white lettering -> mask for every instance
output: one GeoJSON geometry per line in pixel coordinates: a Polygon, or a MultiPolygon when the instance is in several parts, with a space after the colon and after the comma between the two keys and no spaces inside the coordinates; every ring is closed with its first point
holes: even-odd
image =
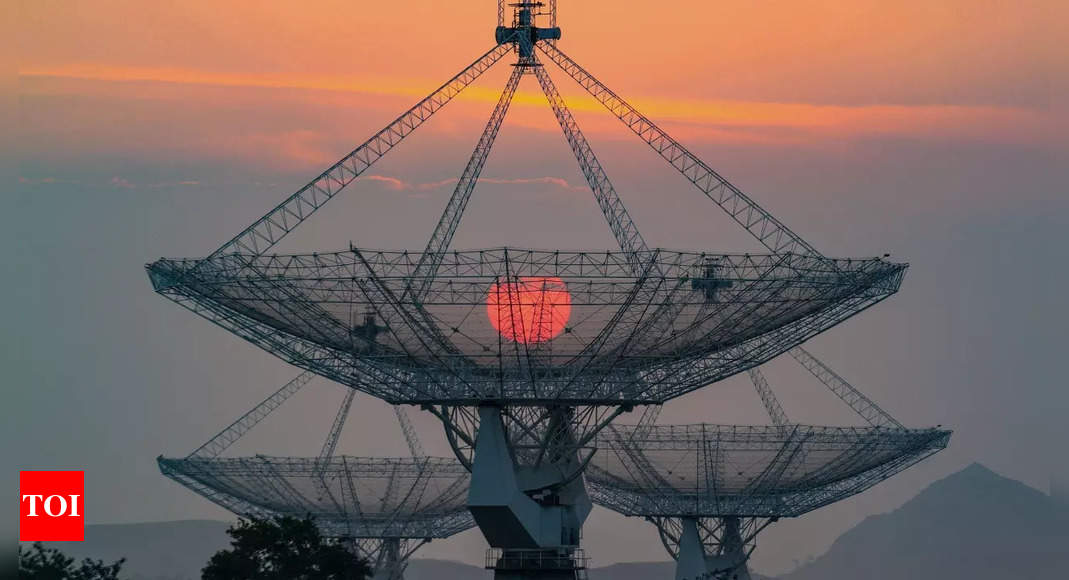
{"type": "Polygon", "coordinates": [[[65,514],[67,510],[67,501],[65,497],[58,495],[47,496],[44,502],[44,509],[46,514],[51,517],[57,517],[65,514]],[[58,513],[53,513],[53,510],[51,509],[52,501],[58,499],[62,507],[61,508],[58,513]]]}
{"type": "Polygon", "coordinates": [[[80,517],[78,511],[78,504],[80,495],[72,495],[68,497],[72,498],[71,499],[71,512],[69,515],[72,517],[80,517]]]}
{"type": "Polygon", "coordinates": [[[44,495],[23,495],[21,500],[25,502],[27,499],[30,499],[30,509],[28,517],[37,517],[38,515],[36,511],[37,507],[37,500],[43,499],[44,495]]]}

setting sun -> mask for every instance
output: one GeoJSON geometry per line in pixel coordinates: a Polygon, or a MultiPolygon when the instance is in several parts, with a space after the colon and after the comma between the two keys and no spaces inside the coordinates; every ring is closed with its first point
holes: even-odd
{"type": "Polygon", "coordinates": [[[499,282],[492,285],[487,296],[487,314],[492,325],[506,339],[523,344],[545,342],[558,336],[565,328],[571,314],[571,297],[562,279],[555,277],[522,277],[512,282],[499,282]]]}

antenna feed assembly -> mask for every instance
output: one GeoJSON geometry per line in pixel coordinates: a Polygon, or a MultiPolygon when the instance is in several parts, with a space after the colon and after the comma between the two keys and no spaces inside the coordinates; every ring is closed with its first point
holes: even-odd
{"type": "Polygon", "coordinates": [[[535,26],[535,17],[542,14],[539,10],[546,5],[542,2],[532,1],[521,1],[508,5],[514,8],[513,26],[498,25],[495,31],[495,39],[498,44],[516,43],[521,57],[532,57],[534,50],[534,45],[540,41],[549,40],[559,40],[561,36],[561,30],[558,26],[544,27],[535,26]]]}

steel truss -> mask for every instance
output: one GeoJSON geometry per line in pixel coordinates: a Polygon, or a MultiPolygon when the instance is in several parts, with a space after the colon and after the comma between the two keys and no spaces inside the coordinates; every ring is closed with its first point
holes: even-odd
{"type": "Polygon", "coordinates": [[[820,255],[812,246],[729,182],[583,68],[551,43],[542,43],[537,46],[551,60],[585,89],[671,165],[682,174],[764,246],[774,253],[800,253],[812,255],[820,255]]]}
{"type": "Polygon", "coordinates": [[[312,375],[306,372],[299,375],[185,458],[157,458],[161,473],[238,516],[264,519],[282,516],[313,517],[324,536],[341,539],[371,564],[375,580],[400,580],[414,550],[435,538],[444,538],[475,526],[466,504],[471,473],[455,459],[427,457],[404,410],[395,407],[398,420],[413,456],[408,458],[365,458],[334,455],[339,438],[357,391],[348,389],[338,409],[319,455],[312,458],[274,457],[259,455],[248,457],[219,457],[223,452],[308,383],[312,375]]]}
{"type": "Polygon", "coordinates": [[[629,516],[667,515],[672,516],[735,515],[745,517],[794,517],[854,495],[946,447],[951,432],[938,429],[910,429],[892,430],[868,427],[828,427],[792,425],[787,431],[775,426],[698,425],[652,427],[644,438],[632,433],[632,427],[611,425],[596,439],[601,450],[587,468],[587,481],[595,502],[629,516]]]}
{"type": "Polygon", "coordinates": [[[148,270],[157,291],[200,315],[297,366],[396,404],[473,404],[495,400],[511,404],[658,404],[759,364],[894,294],[900,285],[906,267],[878,260],[833,260],[797,255],[716,255],[719,279],[706,277],[710,254],[655,249],[637,258],[646,265],[642,276],[634,276],[628,255],[611,252],[559,252],[503,249],[445,253],[423,301],[401,299],[419,263],[418,254],[354,250],[310,255],[268,256],[252,259],[225,256],[209,260],[159,260],[148,270]],[[569,287],[571,319],[558,339],[537,344],[503,340],[484,315],[487,288],[499,281],[526,277],[559,278],[569,287]],[[672,287],[675,303],[670,333],[648,333],[652,319],[662,318],[666,287],[672,287]],[[702,285],[722,281],[731,282],[710,301],[702,285]],[[656,267],[665,277],[648,275],[656,267]]]}
{"type": "Polygon", "coordinates": [[[794,517],[859,492],[947,446],[951,432],[937,428],[911,429],[904,426],[812,354],[799,348],[790,353],[806,370],[820,370],[813,374],[870,425],[865,427],[821,427],[790,423],[771,386],[757,368],[750,371],[752,381],[771,418],[772,426],[744,426],[704,424],[675,426],[611,425],[597,435],[595,446],[607,450],[596,457],[587,471],[597,501],[626,515],[688,517],[727,516],[771,518],[794,517]]]}
{"type": "Polygon", "coordinates": [[[465,504],[470,474],[452,458],[367,458],[340,456],[328,459],[257,456],[252,457],[157,459],[162,472],[183,483],[195,482],[195,491],[206,488],[228,497],[226,508],[240,507],[239,515],[287,514],[299,517],[310,514],[330,536],[361,538],[445,538],[473,526],[465,504]]]}

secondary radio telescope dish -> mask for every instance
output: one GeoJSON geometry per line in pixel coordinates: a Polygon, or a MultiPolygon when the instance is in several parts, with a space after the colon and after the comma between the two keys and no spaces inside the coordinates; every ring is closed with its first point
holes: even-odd
{"type": "Polygon", "coordinates": [[[304,372],[185,458],[157,458],[160,473],[240,517],[267,519],[283,516],[312,517],[324,536],[339,539],[370,562],[376,580],[401,580],[410,557],[420,546],[435,539],[444,539],[476,525],[466,507],[471,473],[454,458],[425,457],[403,410],[395,408],[413,455],[409,457],[380,458],[334,455],[338,440],[356,391],[347,392],[318,457],[282,457],[264,456],[226,457],[219,455],[307,383],[314,375],[304,372]]]}
{"type": "Polygon", "coordinates": [[[558,49],[557,2],[499,1],[494,45],[446,83],[205,258],[159,260],[146,266],[155,291],[291,364],[395,404],[416,404],[440,417],[458,459],[473,472],[469,507],[491,546],[504,551],[494,567],[498,578],[544,574],[532,566],[549,566],[552,554],[568,554],[572,571],[548,570],[545,574],[579,574],[578,534],[590,506],[581,479],[597,431],[636,405],[659,404],[763,363],[897,292],[907,266],[880,258],[842,259],[826,257],[558,49]],[[423,250],[381,250],[351,245],[340,251],[274,254],[274,247],[496,63],[514,54],[513,70],[437,225],[423,250]],[[620,249],[565,251],[507,248],[453,250],[451,242],[521,80],[535,76],[620,249]],[[713,249],[682,251],[648,247],[543,63],[552,62],[587,91],[764,248],[760,254],[724,254],[713,249]]]}
{"type": "Polygon", "coordinates": [[[771,426],[703,425],[610,425],[597,436],[599,451],[585,472],[594,502],[624,515],[641,517],[655,524],[667,549],[677,561],[676,580],[719,578],[749,578],[746,564],[760,530],[782,517],[795,517],[862,492],[946,447],[952,432],[938,428],[913,429],[905,427],[801,347],[790,350],[793,356],[869,422],[862,427],[823,427],[790,423],[761,372],[754,368],[750,375],[774,422],[771,426]]]}

